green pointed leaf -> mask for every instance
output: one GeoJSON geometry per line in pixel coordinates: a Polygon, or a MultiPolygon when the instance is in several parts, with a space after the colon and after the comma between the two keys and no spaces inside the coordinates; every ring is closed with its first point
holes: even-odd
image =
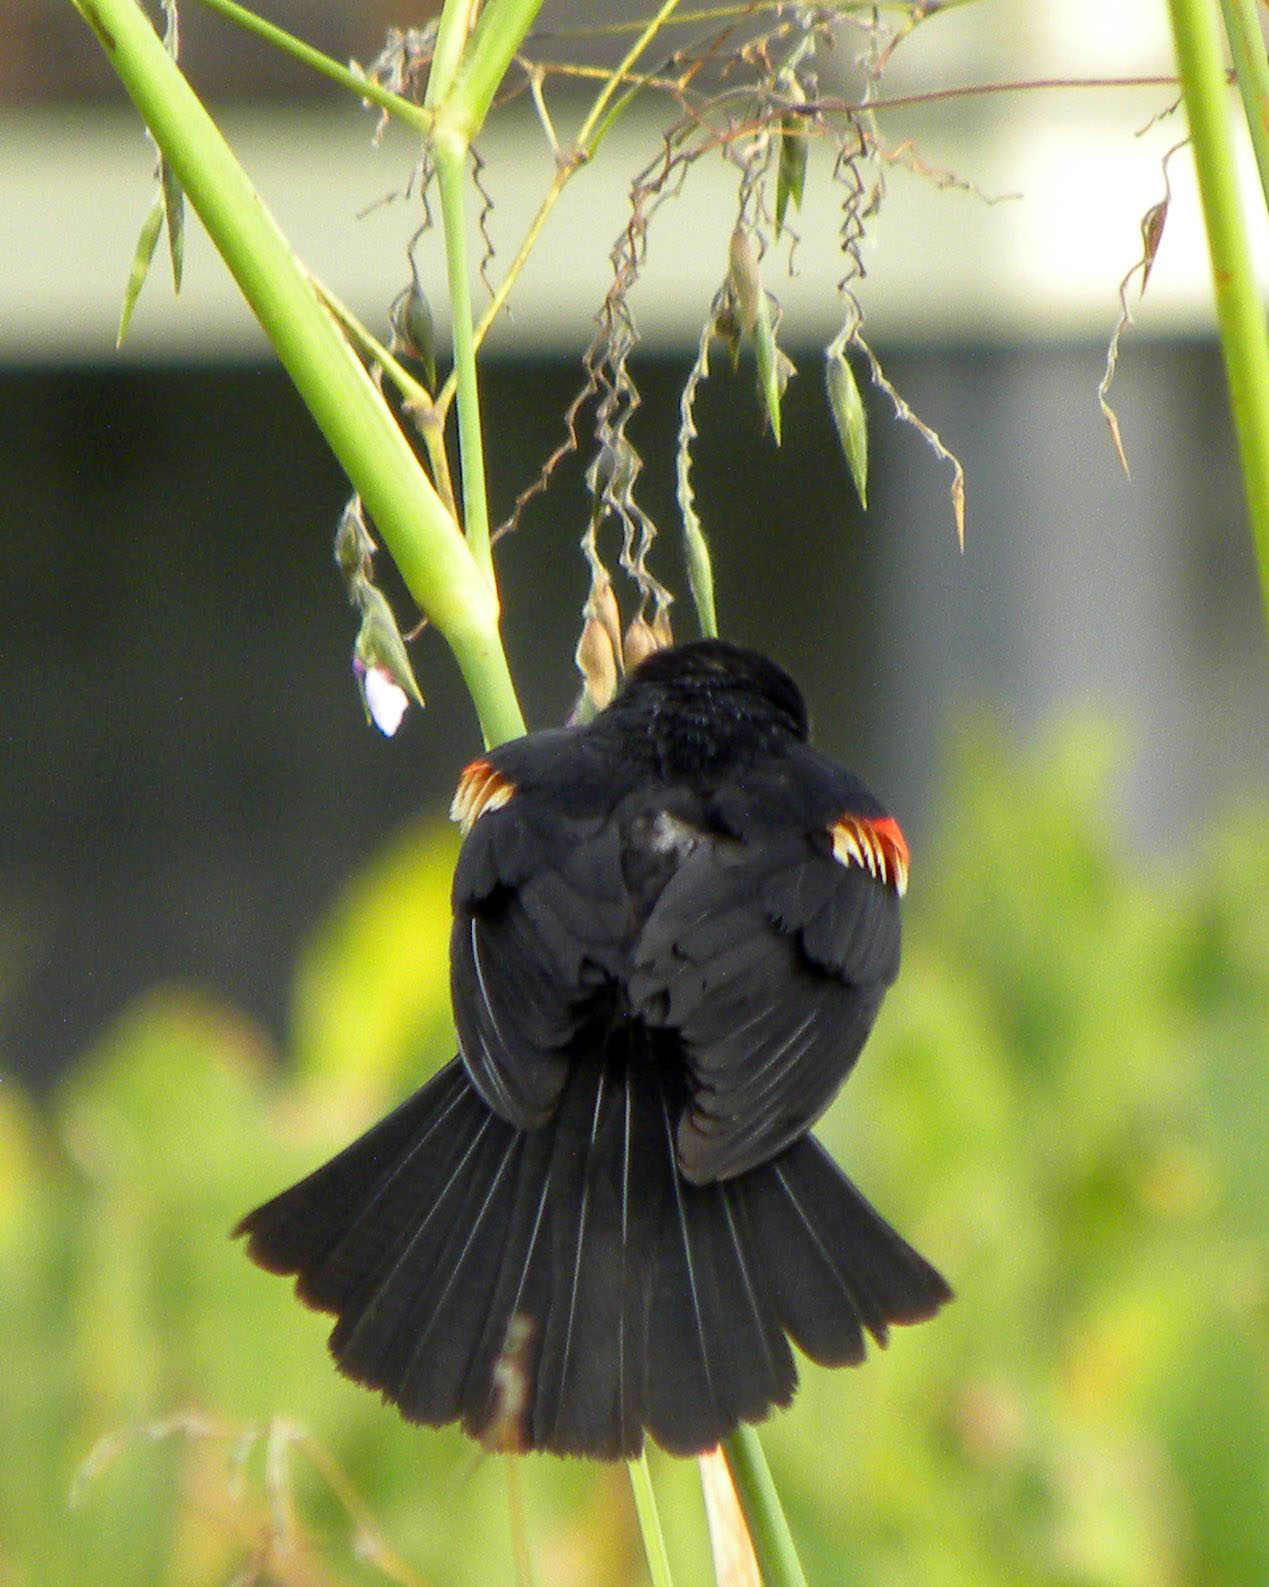
{"type": "Polygon", "coordinates": [[[758,370],[759,390],[771,425],[772,433],[777,445],[782,442],[780,402],[783,390],[793,366],[777,345],[768,295],[760,289],[755,324],[753,330],[753,341],[758,370]]]}
{"type": "Polygon", "coordinates": [[[794,209],[800,211],[803,196],[810,141],[802,133],[803,118],[792,114],[782,120],[777,168],[775,215],[776,237],[780,235],[788,205],[791,201],[794,209]]]}
{"type": "Polygon", "coordinates": [[[862,506],[867,507],[868,446],[866,411],[853,371],[842,349],[830,350],[826,356],[825,373],[830,408],[841,446],[862,506]]]}
{"type": "Polygon", "coordinates": [[[157,194],[140,232],[125,292],[117,336],[117,347],[122,345],[138,298],[151,264],[164,218],[164,201],[157,194]]]}
{"type": "Polygon", "coordinates": [[[174,290],[179,294],[182,278],[185,231],[184,191],[178,179],[166,161],[161,159],[159,170],[160,190],[167,229],[174,290]]]}

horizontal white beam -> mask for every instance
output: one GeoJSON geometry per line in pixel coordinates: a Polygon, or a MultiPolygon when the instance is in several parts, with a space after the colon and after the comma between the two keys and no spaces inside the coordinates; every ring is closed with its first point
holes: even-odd
{"type": "MultiPolygon", "coordinates": [[[[866,256],[868,278],[858,289],[873,335],[891,341],[1105,338],[1117,314],[1117,283],[1140,254],[1140,217],[1162,194],[1159,157],[1184,134],[1179,117],[1134,135],[1173,95],[1159,89],[1020,94],[919,116],[918,150],[927,164],[954,171],[989,195],[1021,194],[992,204],[894,168],[866,256]]],[[[0,116],[0,357],[9,362],[111,358],[122,290],[151,193],[151,152],[134,117],[120,112],[11,111],[0,116]]],[[[418,198],[375,204],[409,180],[415,149],[404,133],[392,128],[380,149],[371,147],[372,119],[352,104],[326,112],[231,110],[222,119],[230,140],[303,260],[380,332],[389,302],[405,281],[404,248],[421,215],[418,198]]],[[[627,218],[629,180],[659,147],[656,123],[632,116],[565,192],[493,341],[499,351],[580,352],[611,278],[608,253],[627,218]]],[[[736,171],[714,155],[690,170],[683,194],[662,207],[651,224],[647,270],[633,300],[642,335],[657,347],[694,341],[722,275],[736,208],[736,171]]],[[[124,357],[256,357],[263,340],[196,221],[188,235],[185,286],[177,303],[161,255],[137,309],[124,357]]],[[[785,306],[784,341],[826,340],[838,321],[833,285],[842,272],[835,245],[840,204],[823,151],[816,151],[807,180],[795,277],[769,257],[765,278],[785,306]]],[[[1172,160],[1173,202],[1137,333],[1145,337],[1206,331],[1212,326],[1208,268],[1187,149],[1172,160]]],[[[553,163],[535,120],[516,110],[484,139],[485,183],[494,198],[495,280],[514,251],[552,175],[553,163]]],[[[443,263],[438,233],[423,241],[419,260],[443,328],[443,263]]],[[[1259,259],[1269,257],[1258,185],[1249,159],[1245,176],[1259,259]]],[[[883,132],[899,141],[913,125],[896,112],[883,120],[883,132]]]]}

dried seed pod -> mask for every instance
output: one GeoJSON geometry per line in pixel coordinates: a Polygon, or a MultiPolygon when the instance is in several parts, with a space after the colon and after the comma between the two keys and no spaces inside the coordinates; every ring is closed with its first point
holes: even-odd
{"type": "Polygon", "coordinates": [[[602,710],[610,703],[615,694],[619,677],[616,651],[606,627],[598,618],[588,617],[585,621],[575,654],[575,662],[584,682],[586,694],[597,710],[602,710]]]}
{"type": "Polygon", "coordinates": [[[393,336],[393,349],[419,361],[428,389],[434,389],[436,381],[435,339],[433,317],[427,297],[423,290],[414,265],[411,260],[411,284],[394,302],[390,311],[390,320],[393,336]]]}
{"type": "Polygon", "coordinates": [[[637,614],[627,628],[624,638],[624,664],[627,671],[635,669],[650,655],[662,647],[652,627],[641,614],[637,614]]]}
{"type": "Polygon", "coordinates": [[[758,318],[762,289],[757,255],[750,235],[738,226],[732,233],[729,246],[728,284],[736,321],[742,333],[747,336],[753,335],[758,318]]]}
{"type": "Polygon", "coordinates": [[[622,665],[621,615],[617,598],[607,574],[593,578],[592,586],[583,613],[585,617],[596,620],[602,625],[610,641],[618,667],[622,665]]]}

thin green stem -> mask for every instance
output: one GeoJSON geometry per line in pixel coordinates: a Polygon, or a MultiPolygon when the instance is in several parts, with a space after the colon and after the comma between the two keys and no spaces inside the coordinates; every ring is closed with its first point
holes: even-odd
{"type": "MultiPolygon", "coordinates": [[[[577,134],[576,141],[578,149],[586,149],[588,139],[601,122],[610,100],[647,46],[661,29],[668,24],[681,0],[665,0],[662,5],[638,35],[629,50],[611,74],[592,105],[577,134]]],[[[633,96],[633,89],[628,98],[633,96]]]]}
{"type": "Polygon", "coordinates": [[[361,99],[370,101],[424,135],[430,132],[433,120],[432,112],[370,80],[232,0],[198,0],[201,4],[317,72],[340,84],[361,99]]]}
{"type": "MultiPolygon", "coordinates": [[[[568,181],[591,156],[615,119],[644,84],[637,80],[600,124],[614,89],[629,76],[630,67],[667,16],[675,9],[681,0],[666,0],[657,16],[642,32],[639,39],[612,73],[605,76],[605,85],[577,133],[572,155],[557,167],[555,176],[516,253],[474,330],[474,348],[479,349],[505,303],[520,273],[531,254],[543,227],[568,181]]],[[[447,413],[459,378],[459,366],[456,354],[455,366],[437,394],[436,408],[443,415],[447,413]]]]}
{"type": "MultiPolygon", "coordinates": [[[[505,303],[517,278],[531,254],[543,227],[574,168],[562,165],[557,171],[550,187],[512,260],[473,332],[474,347],[478,350],[505,303]]],[[[458,367],[456,361],[437,395],[435,406],[442,415],[446,415],[455,395],[458,367]]]]}
{"type": "Polygon", "coordinates": [[[673,1580],[661,1526],[645,1450],[635,1458],[627,1461],[628,1472],[653,1587],[673,1587],[673,1580]]]}
{"type": "Polygon", "coordinates": [[[523,731],[522,719],[499,636],[497,597],[361,362],[318,297],[290,247],[206,111],[133,0],[78,0],[78,5],[262,325],[296,387],[373,518],[416,601],[450,643],[471,692],[488,742],[497,742],[523,731]]]}
{"type": "Polygon", "coordinates": [[[447,510],[457,523],[458,516],[445,446],[444,425],[431,394],[405,368],[394,355],[337,296],[309,272],[309,278],[322,300],[366,356],[374,361],[402,398],[404,407],[426,447],[434,484],[447,510]]]}
{"type": "Polygon", "coordinates": [[[752,1426],[742,1423],[735,1432],[723,1441],[723,1449],[741,1507],[746,1520],[765,1587],[806,1587],[806,1581],[787,1522],[756,1431],[752,1426]]]}
{"type": "Polygon", "coordinates": [[[1226,109],[1227,97],[1217,14],[1212,0],[1169,0],[1175,47],[1189,124],[1212,266],[1216,308],[1265,609],[1269,617],[1269,331],[1255,279],[1241,211],[1232,138],[1226,109]]]}
{"type": "Polygon", "coordinates": [[[493,588],[495,578],[492,558],[467,247],[465,189],[467,146],[456,138],[438,136],[434,142],[434,156],[442,207],[452,327],[454,368],[457,392],[463,513],[468,548],[493,588]]]}
{"type": "Polygon", "coordinates": [[[1269,203],[1269,63],[1259,23],[1256,0],[1220,0],[1228,40],[1264,195],[1269,203]]]}

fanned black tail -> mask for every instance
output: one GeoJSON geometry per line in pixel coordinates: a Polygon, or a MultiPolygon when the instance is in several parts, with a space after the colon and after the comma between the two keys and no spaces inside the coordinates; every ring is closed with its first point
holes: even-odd
{"type": "Polygon", "coordinates": [[[638,1453],[645,1430],[671,1453],[697,1453],[792,1397],[797,1377],[788,1338],[821,1364],[857,1363],[865,1354],[865,1331],[884,1344],[888,1325],[926,1319],[951,1295],[943,1279],[881,1219],[812,1139],[802,1139],[769,1163],[725,1183],[693,1187],[678,1174],[674,1157],[675,1108],[653,1066],[617,1060],[575,1067],[554,1117],[538,1130],[519,1133],[489,1110],[456,1059],[397,1110],[322,1168],[243,1219],[251,1257],[270,1271],[296,1274],[301,1299],[338,1317],[329,1345],[342,1372],[385,1393],[411,1419],[436,1425],[460,1418],[467,1432],[494,1446],[614,1458],[638,1453]]]}

